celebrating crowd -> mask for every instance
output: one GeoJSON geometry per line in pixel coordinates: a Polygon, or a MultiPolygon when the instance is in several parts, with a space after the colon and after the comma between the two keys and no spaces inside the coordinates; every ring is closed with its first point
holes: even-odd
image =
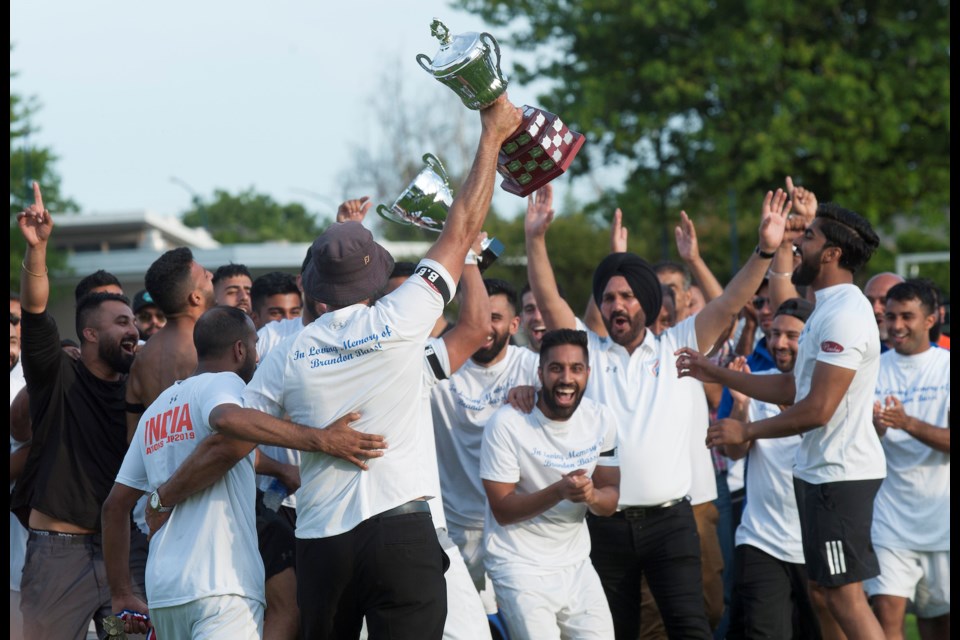
{"type": "Polygon", "coordinates": [[[34,203],[17,216],[26,244],[18,295],[11,294],[11,638],[84,638],[92,619],[101,638],[137,633],[163,638],[619,638],[901,638],[909,605],[925,639],[949,637],[949,340],[939,334],[942,299],[933,283],[881,273],[860,290],[855,284],[880,242],[865,218],[788,181],[762,198],[755,251],[724,287],[701,258],[693,221],[683,212],[675,235],[682,263],[652,264],[630,252],[619,209],[613,218],[610,253],[593,271],[591,298],[581,319],[564,297],[551,267],[548,236],[554,214],[549,184],[529,199],[525,223],[528,282],[519,294],[511,282],[483,277],[478,261],[501,145],[519,126],[520,112],[503,97],[480,113],[482,128],[476,157],[435,243],[417,264],[396,262],[361,223],[371,204],[364,198],[344,202],[334,223],[310,245],[298,275],[271,273],[254,279],[244,265],[201,266],[186,247],[168,251],[151,264],[131,305],[116,278],[101,270],[76,288],[76,346],[48,313],[47,245],[56,225],[36,184],[34,203]],[[456,323],[442,316],[455,295],[460,301],[456,323]],[[512,340],[523,326],[526,347],[512,340]]]}

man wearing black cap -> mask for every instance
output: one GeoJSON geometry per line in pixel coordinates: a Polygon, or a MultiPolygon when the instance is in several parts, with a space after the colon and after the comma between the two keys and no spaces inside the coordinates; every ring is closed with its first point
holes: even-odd
{"type": "MultiPolygon", "coordinates": [[[[393,259],[361,224],[352,220],[332,225],[312,244],[311,261],[301,274],[304,294],[328,305],[328,312],[303,329],[293,341],[283,369],[283,391],[276,408],[302,424],[325,425],[333,413],[358,411],[362,417],[352,426],[361,432],[382,434],[390,448],[369,453],[361,469],[347,461],[320,454],[302,454],[297,527],[298,602],[310,604],[301,607],[302,635],[311,638],[357,638],[364,616],[372,638],[441,638],[446,614],[444,573],[446,556],[439,544],[426,500],[432,486],[422,463],[421,429],[430,427],[422,412],[424,346],[434,324],[455,291],[468,250],[480,230],[492,197],[500,146],[520,125],[520,112],[503,97],[481,112],[482,133],[474,164],[451,208],[442,232],[410,278],[393,292],[378,299],[393,269],[393,259]]],[[[259,369],[250,384],[251,393],[263,386],[259,369]]]]}
{"type": "Polygon", "coordinates": [[[134,297],[133,302],[133,311],[135,315],[135,324],[139,332],[141,341],[147,341],[151,336],[159,331],[166,323],[166,318],[163,312],[153,300],[148,291],[144,290],[139,291],[134,297]]]}
{"type": "MultiPolygon", "coordinates": [[[[687,495],[691,484],[690,440],[693,418],[678,381],[673,353],[685,345],[700,351],[709,350],[759,285],[781,239],[789,206],[782,191],[765,195],[757,250],[720,296],[712,300],[702,311],[655,337],[647,328],[658,316],[662,295],[660,283],[652,267],[640,257],[629,253],[613,253],[601,262],[593,277],[593,295],[610,338],[605,341],[588,331],[591,372],[596,376],[587,389],[587,397],[611,407],[618,419],[619,454],[622,474],[619,511],[611,517],[588,516],[592,545],[591,557],[601,579],[613,614],[616,637],[634,639],[639,633],[640,576],[646,576],[670,637],[711,638],[703,603],[699,540],[687,495]]],[[[559,296],[546,249],[545,235],[553,212],[532,211],[525,223],[529,278],[548,329],[575,328],[577,320],[569,306],[559,296]]]]}

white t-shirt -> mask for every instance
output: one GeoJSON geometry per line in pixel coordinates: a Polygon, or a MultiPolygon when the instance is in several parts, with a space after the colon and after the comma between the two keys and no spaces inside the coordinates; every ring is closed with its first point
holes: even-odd
{"type": "MultiPolygon", "coordinates": [[[[25,558],[27,531],[20,523],[17,517],[11,512],[10,517],[10,590],[19,592],[25,558]]],[[[10,373],[10,401],[11,405],[19,392],[26,385],[20,360],[16,364],[10,373]]],[[[14,453],[27,444],[15,440],[11,434],[10,439],[10,454],[14,453]]],[[[10,486],[11,494],[16,483],[11,481],[10,486]]]]}
{"type": "MultiPolygon", "coordinates": [[[[885,453],[888,473],[875,499],[872,538],[874,545],[895,549],[919,551],[950,551],[950,454],[937,451],[900,429],[889,428],[881,441],[885,453]]],[[[923,352],[912,356],[901,355],[892,350],[882,354],[875,399],[883,405],[887,396],[895,396],[903,403],[906,414],[938,427],[949,428],[950,398],[950,352],[932,347],[923,352]]]]}
{"type": "Polygon", "coordinates": [[[702,382],[691,377],[678,380],[681,390],[685,385],[689,390],[690,431],[691,483],[689,494],[692,506],[714,501],[718,497],[716,481],[716,472],[711,453],[705,443],[707,427],[709,426],[709,408],[702,382]]]}
{"type": "Polygon", "coordinates": [[[407,281],[371,306],[359,304],[328,312],[303,329],[295,338],[280,367],[259,366],[247,390],[271,399],[267,387],[276,385],[275,377],[282,381],[282,396],[271,400],[277,405],[270,413],[285,412],[297,423],[322,428],[349,412],[358,411],[362,417],[351,426],[358,431],[383,435],[389,445],[383,457],[368,460],[369,471],[363,471],[351,463],[319,452],[301,454],[301,487],[297,493],[298,520],[296,534],[299,539],[325,538],[347,532],[366,519],[429,493],[430,485],[422,465],[423,430],[420,416],[423,387],[423,349],[429,334],[447,301],[439,290],[455,291],[455,284],[441,264],[425,258],[407,281]]]}
{"type": "Polygon", "coordinates": [[[421,418],[423,433],[423,468],[432,488],[427,495],[431,498],[429,502],[435,527],[446,529],[447,525],[445,510],[443,504],[436,441],[432,422],[431,399],[431,391],[438,383],[451,375],[449,357],[444,339],[431,337],[425,348],[423,363],[424,386],[421,411],[421,418]]]}
{"type": "Polygon", "coordinates": [[[872,423],[873,403],[879,367],[880,346],[879,333],[871,306],[860,290],[852,284],[840,284],[816,291],[816,306],[801,332],[795,370],[796,402],[809,395],[815,365],[820,362],[857,371],[849,388],[827,424],[804,433],[797,455],[794,475],[811,484],[884,478],[886,471],[883,450],[872,423]]]}
{"type": "MultiPolygon", "coordinates": [[[[283,380],[282,373],[285,361],[296,336],[300,331],[295,331],[268,349],[261,358],[257,369],[263,368],[269,373],[258,378],[258,384],[255,388],[247,387],[243,393],[244,406],[256,409],[281,419],[284,415],[282,408],[283,380]]],[[[261,444],[257,446],[261,452],[282,463],[300,466],[300,451],[272,445],[261,444]]],[[[257,487],[266,492],[276,478],[258,473],[256,477],[257,487]]],[[[296,509],[296,493],[292,492],[283,499],[282,505],[296,509]]],[[[288,321],[276,321],[263,326],[258,335],[270,325],[279,325],[288,321]]],[[[301,321],[299,326],[301,331],[304,325],[301,321]]],[[[300,320],[300,317],[289,320],[300,320]]],[[[258,349],[260,344],[258,339],[258,349]]]]}
{"type": "MultiPolygon", "coordinates": [[[[774,439],[758,439],[753,442],[747,456],[746,497],[741,522],[735,533],[735,545],[745,544],[755,547],[782,561],[797,564],[805,564],[802,547],[800,521],[794,490],[792,467],[802,436],[795,435],[774,439]]],[[[777,405],[752,399],[750,403],[749,420],[756,421],[774,417],[781,412],[777,405]]],[[[756,372],[756,375],[780,374],[776,369],[756,372]]]]}
{"type": "Polygon", "coordinates": [[[256,348],[259,359],[262,361],[270,351],[286,338],[292,335],[295,335],[302,331],[304,324],[302,317],[296,317],[269,322],[261,327],[257,332],[258,338],[256,348]]]}
{"type": "Polygon", "coordinates": [[[539,355],[525,348],[508,345],[506,355],[500,362],[488,367],[480,366],[470,359],[448,379],[441,382],[431,392],[432,412],[444,505],[448,520],[460,526],[480,529],[483,525],[486,499],[479,473],[481,445],[485,425],[494,412],[505,404],[509,390],[520,385],[539,386],[537,372],[539,355]]]}
{"type": "MultiPolygon", "coordinates": [[[[175,507],[166,523],[151,540],[145,576],[148,602],[152,608],[174,606],[212,596],[239,595],[265,604],[264,586],[265,574],[258,546],[255,518],[254,456],[252,452],[211,486],[191,496],[175,507]]],[[[161,393],[143,414],[115,482],[146,492],[152,491],[169,479],[201,442],[216,432],[208,425],[210,412],[221,404],[242,404],[243,381],[233,372],[201,374],[176,383],[161,393]]]]}
{"type": "MultiPolygon", "coordinates": [[[[276,350],[286,354],[293,343],[293,337],[303,331],[303,318],[289,318],[275,322],[268,322],[257,331],[257,356],[261,359],[258,366],[262,367],[272,352],[276,350]]],[[[243,402],[248,406],[278,418],[283,418],[283,411],[278,412],[279,399],[283,394],[283,355],[273,357],[271,366],[275,375],[260,377],[261,388],[259,392],[244,392],[243,402]],[[264,401],[263,394],[274,400],[268,402],[264,401]]],[[[300,465],[300,452],[295,449],[289,449],[268,444],[257,445],[259,451],[284,464],[300,465]]],[[[276,477],[257,474],[257,486],[263,491],[267,491],[276,477]]],[[[293,492],[283,499],[283,506],[297,509],[297,493],[293,492]]]]}
{"type": "MultiPolygon", "coordinates": [[[[536,407],[531,414],[524,414],[507,405],[493,414],[483,434],[480,475],[483,479],[506,483],[517,483],[517,494],[530,495],[556,482],[565,474],[582,468],[591,476],[596,466],[618,466],[616,425],[614,416],[609,409],[584,398],[574,414],[567,421],[551,421],[536,407]]],[[[509,525],[499,525],[487,505],[484,526],[485,567],[491,574],[516,572],[542,574],[580,563],[590,556],[590,538],[585,519],[587,505],[563,500],[550,509],[530,519],[509,525]]]]}
{"type": "Polygon", "coordinates": [[[591,374],[586,393],[587,397],[612,409],[618,424],[618,455],[621,465],[620,507],[657,505],[689,495],[691,487],[691,434],[695,421],[699,424],[694,402],[705,402],[702,389],[696,399],[692,394],[691,387],[677,376],[675,350],[685,346],[698,349],[694,315],[657,336],[648,329],[643,342],[631,355],[625,349],[608,338],[602,339],[588,331],[591,374]]]}

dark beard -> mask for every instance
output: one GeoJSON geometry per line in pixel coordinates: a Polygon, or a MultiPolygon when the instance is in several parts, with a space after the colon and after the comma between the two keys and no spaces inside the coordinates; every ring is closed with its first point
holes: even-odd
{"type": "Polygon", "coordinates": [[[134,359],[134,354],[127,354],[121,348],[119,342],[109,345],[102,342],[99,343],[98,356],[102,360],[114,371],[121,374],[128,374],[134,359]]]}
{"type": "Polygon", "coordinates": [[[640,336],[644,329],[640,316],[631,317],[625,313],[618,313],[608,318],[603,318],[603,322],[610,338],[614,343],[624,346],[631,344],[640,336]],[[613,329],[613,319],[623,316],[630,322],[630,329],[624,334],[615,335],[613,329]]]}
{"type": "Polygon", "coordinates": [[[545,388],[540,391],[540,396],[549,413],[545,412],[546,417],[552,420],[566,420],[570,418],[577,409],[582,400],[584,394],[584,390],[576,387],[574,403],[569,407],[562,407],[557,404],[553,394],[553,388],[547,389],[545,388]]]}
{"type": "Polygon", "coordinates": [[[484,365],[489,363],[498,356],[505,347],[510,337],[507,332],[502,335],[497,337],[489,348],[477,350],[470,358],[478,364],[484,365]]]}

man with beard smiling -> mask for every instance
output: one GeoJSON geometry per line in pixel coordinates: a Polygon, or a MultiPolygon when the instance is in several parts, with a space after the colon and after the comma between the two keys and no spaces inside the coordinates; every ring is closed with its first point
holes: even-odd
{"type": "Polygon", "coordinates": [[[21,585],[21,609],[24,621],[24,638],[83,638],[92,617],[97,623],[110,612],[111,599],[104,575],[100,511],[128,447],[124,416],[124,384],[135,353],[138,336],[128,299],[116,293],[90,293],[77,303],[76,328],[81,343],[79,360],[74,360],[62,352],[58,328],[46,309],[50,293],[45,254],[53,225],[51,214],[44,208],[39,186],[34,184],[34,203],[16,216],[27,246],[21,268],[22,340],[23,369],[29,392],[33,439],[28,460],[12,497],[11,508],[29,530],[27,553],[21,585]]]}
{"type": "MultiPolygon", "coordinates": [[[[508,391],[515,386],[536,384],[538,355],[525,348],[510,345],[509,341],[519,328],[519,319],[516,313],[517,296],[514,287],[503,280],[485,279],[484,283],[489,297],[491,314],[490,333],[483,347],[478,350],[451,376],[436,386],[430,395],[444,506],[447,519],[449,536],[459,547],[478,591],[483,591],[485,584],[482,539],[484,522],[485,496],[480,477],[480,454],[484,428],[491,415],[505,403],[508,391]]],[[[488,614],[496,613],[496,605],[487,591],[485,605],[488,614]]]]}
{"type": "Polygon", "coordinates": [[[599,515],[611,515],[617,508],[620,472],[616,455],[616,423],[611,410],[590,400],[582,401],[590,373],[586,332],[566,329],[546,333],[542,338],[538,374],[542,385],[534,410],[528,415],[508,405],[500,409],[491,418],[483,433],[480,473],[488,500],[484,539],[486,568],[493,580],[511,637],[517,640],[564,636],[612,637],[613,624],[600,580],[589,559],[590,539],[585,522],[586,511],[599,515]]]}
{"type": "MultiPolygon", "coordinates": [[[[877,235],[864,217],[834,204],[820,204],[814,219],[793,243],[801,261],[790,278],[795,285],[810,285],[816,294],[816,307],[801,335],[794,374],[770,375],[759,384],[743,384],[739,390],[759,400],[790,406],[778,415],[747,424],[733,419],[720,420],[708,429],[707,446],[741,444],[755,439],[804,434],[794,462],[794,485],[801,525],[803,550],[812,592],[824,602],[848,638],[883,638],[883,631],[865,598],[862,581],[879,575],[879,562],[870,538],[874,499],[886,472],[883,449],[873,427],[873,403],[880,365],[880,335],[869,303],[853,282],[854,273],[866,264],[880,243],[877,235]]],[[[677,368],[685,368],[680,357],[677,368]]]]}
{"type": "MultiPolygon", "coordinates": [[[[702,311],[657,336],[646,328],[656,320],[662,301],[661,285],[650,265],[640,257],[626,252],[609,254],[594,271],[593,294],[610,338],[602,341],[594,332],[588,332],[590,365],[595,377],[586,396],[612,409],[618,424],[618,456],[621,462],[619,510],[610,518],[587,515],[592,544],[591,557],[602,582],[611,609],[617,638],[636,639],[640,626],[639,606],[641,577],[646,576],[670,637],[711,639],[703,598],[699,539],[688,496],[691,485],[691,433],[697,419],[686,385],[678,383],[673,353],[684,345],[707,352],[758,287],[781,240],[790,206],[783,191],[768,192],[763,203],[758,247],[720,296],[712,300],[702,311]]],[[[558,294],[544,239],[553,212],[529,211],[525,223],[528,275],[548,329],[575,328],[576,316],[558,294]]]]}

